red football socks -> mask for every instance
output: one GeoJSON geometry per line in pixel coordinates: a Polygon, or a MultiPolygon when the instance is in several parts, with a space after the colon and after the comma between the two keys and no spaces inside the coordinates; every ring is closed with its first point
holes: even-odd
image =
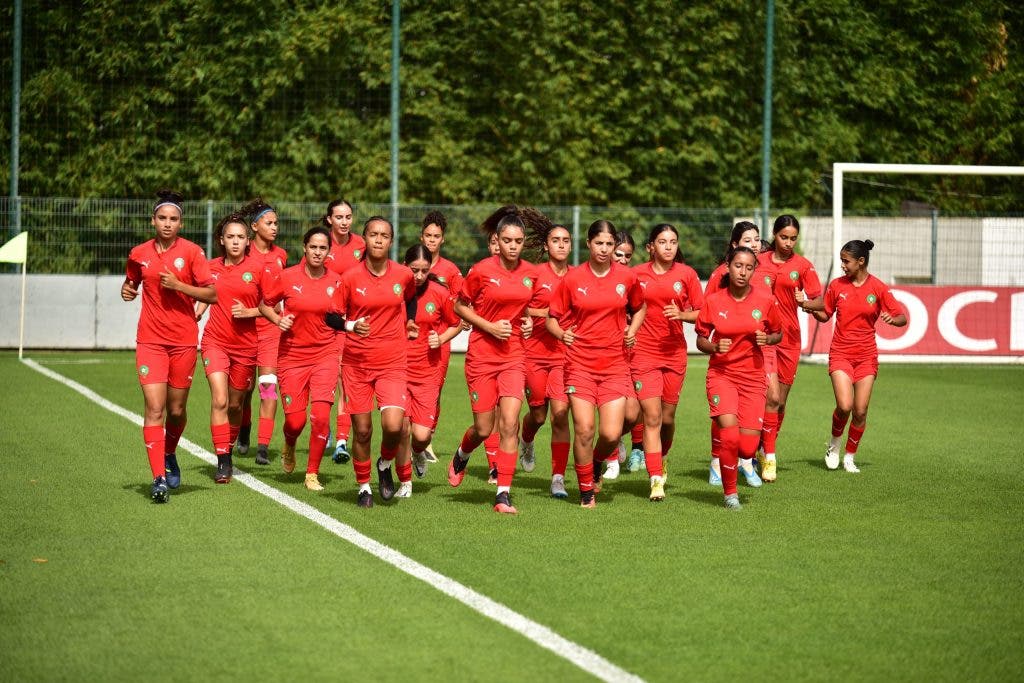
{"type": "Polygon", "coordinates": [[[552,475],[559,474],[564,476],[566,470],[570,448],[569,442],[551,442],[552,464],[552,475]]]}
{"type": "Polygon", "coordinates": [[[230,438],[231,428],[229,423],[224,423],[210,426],[211,437],[216,455],[226,455],[230,452],[232,442],[230,438]]]}
{"type": "Polygon", "coordinates": [[[720,431],[720,453],[721,475],[724,495],[737,494],[737,476],[739,444],[740,440],[739,427],[735,425],[728,427],[722,427],[720,431]]]}
{"type": "Polygon", "coordinates": [[[848,438],[846,444],[846,453],[851,454],[856,454],[862,436],[866,428],[866,424],[860,427],[857,427],[851,424],[849,429],[848,438]]]}
{"type": "Polygon", "coordinates": [[[497,480],[498,487],[507,487],[511,486],[515,469],[516,459],[516,453],[505,451],[499,449],[496,453],[496,464],[498,473],[497,480]]]}
{"type": "MultiPolygon", "coordinates": [[[[765,453],[775,453],[780,421],[780,414],[777,412],[769,412],[765,411],[763,421],[761,439],[765,453]]],[[[746,458],[751,456],[742,456],[746,458]]],[[[754,450],[756,452],[756,444],[754,450]]]]}
{"type": "Polygon", "coordinates": [[[165,458],[164,445],[165,439],[163,426],[157,425],[142,428],[142,434],[151,470],[154,478],[164,476],[165,474],[165,458]]]}
{"type": "Polygon", "coordinates": [[[849,418],[849,413],[844,417],[840,418],[835,410],[832,415],[832,426],[831,433],[833,437],[840,437],[845,430],[847,422],[849,418]]]}

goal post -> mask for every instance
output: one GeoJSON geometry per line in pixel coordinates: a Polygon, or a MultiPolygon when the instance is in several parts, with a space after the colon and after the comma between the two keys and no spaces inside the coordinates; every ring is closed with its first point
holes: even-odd
{"type": "Polygon", "coordinates": [[[961,175],[1024,176],[1024,166],[984,166],[960,165],[909,164],[837,162],[833,164],[833,227],[832,272],[841,273],[839,252],[843,244],[843,179],[845,174],[866,173],[882,174],[921,175],[961,175]]]}

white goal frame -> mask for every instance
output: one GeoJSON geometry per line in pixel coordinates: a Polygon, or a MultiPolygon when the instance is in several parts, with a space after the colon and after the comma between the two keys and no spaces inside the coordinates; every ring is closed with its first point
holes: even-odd
{"type": "Polygon", "coordinates": [[[843,243],[843,182],[844,174],[863,173],[952,175],[991,175],[1024,176],[1024,166],[983,166],[959,165],[906,164],[837,162],[833,164],[833,235],[832,272],[841,273],[841,266],[839,254],[843,243]]]}

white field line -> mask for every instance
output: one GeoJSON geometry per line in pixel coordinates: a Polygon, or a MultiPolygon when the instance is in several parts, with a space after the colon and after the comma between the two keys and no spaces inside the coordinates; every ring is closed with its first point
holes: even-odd
{"type": "MultiPolygon", "coordinates": [[[[482,615],[507,627],[601,680],[611,682],[644,680],[605,659],[595,652],[563,637],[546,627],[446,576],[359,532],[355,529],[290,496],[250,475],[235,469],[233,480],[275,501],[289,510],[306,518],[342,539],[464,604],[482,615]]],[[[41,365],[30,359],[23,359],[25,364],[45,376],[72,389],[103,408],[139,426],[143,423],[142,417],[109,401],[87,387],[41,365]]],[[[181,448],[212,465],[216,465],[216,456],[195,443],[183,438],[179,443],[181,448]]]]}

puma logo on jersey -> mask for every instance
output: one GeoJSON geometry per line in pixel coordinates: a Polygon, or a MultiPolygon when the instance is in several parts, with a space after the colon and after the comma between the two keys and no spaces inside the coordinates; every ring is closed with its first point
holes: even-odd
{"type": "Polygon", "coordinates": [[[588,287],[579,287],[578,286],[577,291],[583,294],[583,296],[587,296],[588,294],[588,287]]]}
{"type": "Polygon", "coordinates": [[[495,285],[500,287],[501,283],[500,279],[493,278],[489,278],[489,282],[495,284],[495,285]]]}
{"type": "Polygon", "coordinates": [[[728,311],[720,311],[719,310],[718,315],[724,319],[728,319],[728,311]]]}
{"type": "Polygon", "coordinates": [[[542,285],[541,283],[541,288],[546,289],[550,291],[552,290],[552,284],[544,283],[542,285]]]}
{"type": "Polygon", "coordinates": [[[292,288],[293,289],[301,295],[302,293],[303,286],[299,285],[293,285],[292,288]]]}
{"type": "Polygon", "coordinates": [[[215,281],[219,280],[219,273],[218,273],[215,272],[211,273],[212,280],[213,278],[215,281]]]}
{"type": "Polygon", "coordinates": [[[648,283],[642,281],[639,283],[642,289],[646,290],[648,283]]]}
{"type": "Polygon", "coordinates": [[[847,298],[847,293],[840,293],[838,296],[839,299],[846,300],[847,298]]]}
{"type": "Polygon", "coordinates": [[[366,296],[366,290],[367,288],[363,287],[365,288],[355,288],[355,291],[363,296],[366,296]]]}
{"type": "Polygon", "coordinates": [[[139,261],[140,265],[144,268],[148,268],[150,264],[150,261],[139,261]]]}

